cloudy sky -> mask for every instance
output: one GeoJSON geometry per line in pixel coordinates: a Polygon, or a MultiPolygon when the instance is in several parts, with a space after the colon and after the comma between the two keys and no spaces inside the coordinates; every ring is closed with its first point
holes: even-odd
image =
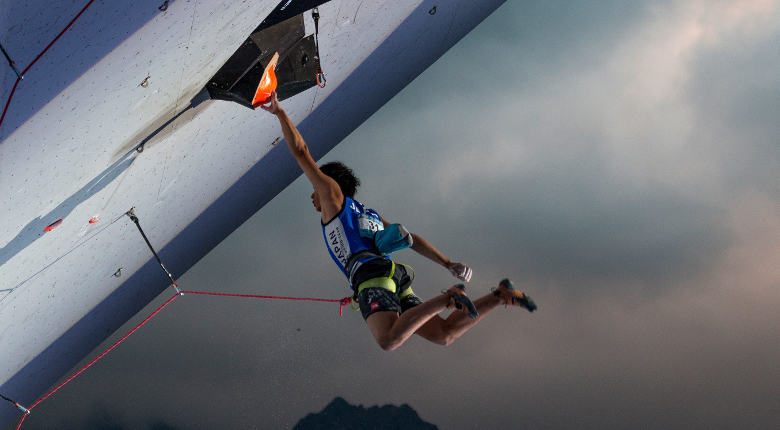
{"type": "MultiPolygon", "coordinates": [[[[38,408],[24,424],[27,429],[84,428],[147,429],[161,423],[176,429],[285,429],[338,396],[364,406],[407,403],[438,428],[539,429],[776,428],[780,415],[780,213],[780,0],[690,0],[586,2],[510,0],[321,161],[341,160],[355,169],[364,184],[356,198],[429,240],[452,259],[471,265],[475,276],[466,289],[473,298],[488,292],[501,278],[510,277],[539,304],[538,313],[500,308],[451,346],[443,348],[415,338],[390,354],[379,349],[357,311],[339,317],[336,304],[184,296],[118,348],[38,408]]],[[[301,177],[180,279],[182,287],[191,290],[335,298],[350,294],[346,282],[328,255],[310,199],[311,186],[301,177]]],[[[416,269],[415,292],[427,299],[456,282],[446,270],[405,250],[394,257],[416,269]]],[[[167,291],[136,318],[141,319],[170,297],[167,291]]]]}

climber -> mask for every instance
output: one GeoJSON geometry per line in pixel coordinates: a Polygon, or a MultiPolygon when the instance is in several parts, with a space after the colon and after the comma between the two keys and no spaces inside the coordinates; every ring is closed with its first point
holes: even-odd
{"type": "Polygon", "coordinates": [[[464,282],[470,281],[473,271],[464,264],[451,261],[427,241],[415,234],[410,234],[401,224],[391,224],[372,209],[367,209],[353,198],[360,183],[351,169],[339,162],[334,162],[318,167],[313,159],[303,138],[280,105],[274,91],[268,101],[259,107],[278,117],[288,148],[315,189],[311,197],[315,209],[321,213],[321,223],[325,240],[332,258],[349,280],[364,319],[380,347],[388,351],[396,349],[415,333],[436,344],[448,345],[501,304],[519,306],[531,311],[536,309],[534,302],[525,294],[515,289],[511,281],[504,279],[491,293],[471,303],[462,284],[455,285],[432,299],[423,302],[410,288],[415,273],[407,266],[395,262],[387,257],[390,253],[407,247],[448,269],[455,277],[464,282]],[[438,313],[453,307],[459,309],[444,319],[438,313]]]}

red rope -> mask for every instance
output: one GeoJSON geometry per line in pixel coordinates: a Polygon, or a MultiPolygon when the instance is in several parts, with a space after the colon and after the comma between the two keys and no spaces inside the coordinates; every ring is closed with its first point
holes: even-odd
{"type": "Polygon", "coordinates": [[[0,116],[0,127],[2,124],[5,116],[11,101],[19,82],[20,82],[21,78],[22,77],[18,77],[16,81],[10,94],[2,114],[2,116],[0,116]]]}
{"type": "Polygon", "coordinates": [[[31,406],[28,408],[28,412],[24,414],[17,427],[17,430],[19,430],[25,418],[34,407],[53,394],[76,377],[87,369],[126,339],[165,307],[180,294],[176,294],[169,299],[162,305],[128,333],[91,361],[85,366],[37,401],[31,406]]]}
{"type": "Polygon", "coordinates": [[[305,298],[295,297],[272,296],[262,295],[233,294],[221,293],[206,292],[190,291],[182,291],[181,294],[195,294],[204,295],[251,298],[274,299],[287,300],[310,301],[328,302],[340,304],[340,315],[343,315],[343,307],[351,303],[351,297],[346,297],[340,300],[332,299],[305,298]]]}
{"type": "Polygon", "coordinates": [[[22,424],[23,423],[25,418],[26,418],[28,414],[25,413],[22,417],[16,429],[17,430],[19,430],[21,428],[22,424]]]}
{"type": "Polygon", "coordinates": [[[24,70],[19,77],[18,77],[10,94],[2,115],[0,118],[0,126],[1,126],[15,91],[19,82],[30,68],[45,54],[48,50],[75,22],[89,7],[95,0],[90,0],[87,4],[59,34],[54,39],[24,70]]]}
{"type": "Polygon", "coordinates": [[[270,299],[327,302],[340,303],[340,315],[343,315],[343,307],[351,303],[351,298],[347,297],[339,300],[330,299],[307,298],[260,295],[236,294],[190,291],[181,291],[174,295],[158,308],[139,324],[124,336],[70,377],[30,406],[27,411],[22,417],[16,429],[20,429],[25,419],[32,409],[90,367],[141,327],[177,297],[184,294],[192,294],[218,296],[270,299]]]}
{"type": "Polygon", "coordinates": [[[75,22],[86,10],[95,0],[90,0],[87,4],[76,16],[55,38],[33,61],[22,73],[22,75],[26,74],[26,73],[47,51],[75,22]]]}
{"type": "Polygon", "coordinates": [[[37,405],[58,390],[92,365],[136,331],[178,296],[178,294],[173,296],[128,333],[112,345],[80,370],[73,375],[32,405],[29,409],[31,410],[37,405]]]}

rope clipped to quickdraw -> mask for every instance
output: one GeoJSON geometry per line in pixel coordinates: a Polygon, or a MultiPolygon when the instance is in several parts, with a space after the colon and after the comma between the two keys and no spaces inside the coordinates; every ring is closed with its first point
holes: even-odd
{"type": "Polygon", "coordinates": [[[17,408],[21,410],[25,413],[25,415],[30,413],[29,409],[24,407],[17,402],[14,401],[0,394],[0,397],[5,400],[11,403],[17,408]]]}
{"type": "Polygon", "coordinates": [[[351,296],[340,300],[309,298],[285,297],[218,293],[190,291],[180,292],[177,287],[177,294],[173,296],[153,312],[145,319],[107,349],[92,360],[85,366],[71,376],[55,388],[42,397],[31,406],[28,409],[13,400],[0,394],[0,397],[12,404],[17,408],[24,412],[24,414],[18,424],[16,430],[20,429],[27,416],[31,413],[31,409],[38,405],[79,375],[85,371],[145,324],[176,298],[185,293],[218,296],[243,297],[274,299],[317,301],[324,302],[338,302],[340,305],[340,315],[343,315],[343,307],[350,304],[352,300],[351,296]]]}
{"type": "Polygon", "coordinates": [[[343,315],[343,308],[353,302],[352,297],[346,297],[340,300],[311,298],[254,295],[221,293],[190,291],[181,291],[170,272],[164,266],[160,258],[152,246],[140,225],[139,219],[134,212],[134,208],[131,208],[126,214],[136,225],[139,231],[161,267],[170,279],[176,291],[174,295],[125,335],[79,370],[52,390],[38,400],[28,408],[26,408],[13,400],[0,394],[0,397],[10,403],[15,407],[24,412],[24,414],[15,429],[19,430],[32,409],[52,395],[79,375],[85,371],[126,339],[145,324],[176,298],[181,295],[187,294],[255,298],[311,301],[328,302],[337,302],[340,306],[340,315],[343,315]]]}
{"type": "Polygon", "coordinates": [[[157,253],[155,251],[147,237],[142,229],[138,218],[134,212],[134,206],[126,213],[135,224],[143,237],[146,243],[161,267],[167,275],[171,281],[172,285],[178,294],[183,295],[178,287],[178,286],[171,273],[166,269],[157,253]]]}
{"type": "Polygon", "coordinates": [[[27,409],[18,403],[2,395],[0,397],[24,412],[24,413],[16,429],[19,430],[27,416],[30,414],[32,409],[52,395],[81,374],[125,340],[131,335],[138,330],[179,296],[185,294],[233,297],[272,299],[327,302],[336,303],[340,303],[340,315],[343,315],[343,307],[351,304],[352,297],[347,297],[339,300],[329,299],[290,297],[238,294],[207,292],[195,291],[181,291],[170,298],[130,331],[83,367],[71,376],[38,400],[27,409]]]}
{"type": "Polygon", "coordinates": [[[16,69],[15,64],[0,43],[0,49],[4,55],[8,62],[10,66],[14,71],[18,78],[19,79],[24,79],[20,72],[16,69]]]}
{"type": "Polygon", "coordinates": [[[317,8],[312,9],[312,17],[314,21],[315,27],[315,57],[317,68],[317,72],[316,79],[318,87],[323,88],[327,85],[327,81],[324,73],[321,67],[320,61],[320,57],[318,41],[318,24],[320,16],[317,8]]]}

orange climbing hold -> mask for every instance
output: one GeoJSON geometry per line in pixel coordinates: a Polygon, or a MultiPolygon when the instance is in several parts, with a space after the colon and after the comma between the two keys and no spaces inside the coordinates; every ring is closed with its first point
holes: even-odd
{"type": "Polygon", "coordinates": [[[276,52],[266,67],[258,86],[254,97],[252,103],[253,108],[256,108],[262,104],[266,104],[270,100],[271,94],[277,88],[277,81],[274,70],[278,60],[279,56],[278,52],[276,52]]]}

